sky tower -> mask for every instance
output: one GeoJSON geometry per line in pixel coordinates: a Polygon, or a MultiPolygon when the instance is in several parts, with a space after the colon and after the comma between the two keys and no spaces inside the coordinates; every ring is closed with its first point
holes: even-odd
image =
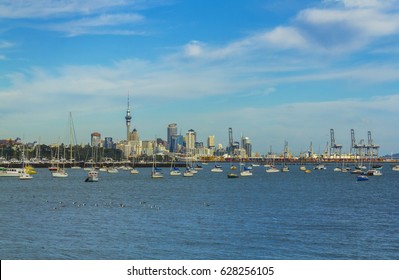
{"type": "Polygon", "coordinates": [[[126,138],[128,142],[129,140],[130,127],[132,116],[131,118],[130,110],[129,95],[128,96],[127,109],[125,118],[126,122],[127,133],[126,136],[127,136],[126,138]]]}

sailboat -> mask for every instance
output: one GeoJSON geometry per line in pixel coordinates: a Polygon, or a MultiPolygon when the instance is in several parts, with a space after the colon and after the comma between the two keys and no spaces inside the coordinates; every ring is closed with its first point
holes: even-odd
{"type": "Polygon", "coordinates": [[[57,170],[53,172],[52,173],[52,177],[57,178],[63,178],[68,177],[68,173],[64,171],[65,165],[65,159],[63,162],[63,168],[60,168],[59,165],[59,160],[60,162],[59,155],[59,146],[57,143],[57,170]]]}
{"type": "Polygon", "coordinates": [[[284,144],[283,160],[283,165],[282,172],[289,172],[289,168],[286,163],[286,158],[289,151],[288,148],[288,143],[286,140],[284,144]]]}
{"type": "Polygon", "coordinates": [[[194,176],[194,173],[190,169],[188,166],[185,171],[183,173],[183,177],[190,177],[194,176]]]}
{"type": "Polygon", "coordinates": [[[240,176],[244,177],[248,176],[252,176],[253,174],[251,170],[252,169],[248,167],[242,163],[242,157],[240,157],[240,176]]]}
{"type": "Polygon", "coordinates": [[[192,165],[192,157],[189,155],[187,155],[186,158],[186,168],[184,172],[183,173],[183,177],[191,177],[198,172],[198,171],[193,168],[192,165]]]}
{"type": "Polygon", "coordinates": [[[25,164],[25,160],[24,149],[25,145],[23,145],[22,160],[22,170],[23,170],[19,177],[20,180],[29,180],[33,178],[27,171],[25,164]]]}
{"type": "Polygon", "coordinates": [[[153,155],[153,163],[151,175],[151,178],[157,179],[162,178],[164,177],[161,171],[161,169],[157,168],[156,165],[155,152],[153,155]]]}
{"type": "Polygon", "coordinates": [[[369,168],[367,172],[365,173],[369,176],[381,176],[382,174],[382,173],[379,169],[375,168],[372,168],[372,159],[373,155],[370,155],[369,166],[369,168]]]}
{"type": "Polygon", "coordinates": [[[272,155],[272,164],[268,166],[266,170],[265,169],[266,173],[276,173],[281,171],[275,166],[275,156],[274,154],[270,154],[272,155]]]}
{"type": "Polygon", "coordinates": [[[304,156],[301,152],[300,158],[301,156],[301,160],[299,170],[304,171],[308,170],[307,169],[305,164],[304,163],[304,156]]]}
{"type": "Polygon", "coordinates": [[[135,161],[137,160],[136,157],[136,153],[133,157],[132,168],[130,171],[131,174],[139,174],[139,172],[135,167],[135,161]]]}
{"type": "Polygon", "coordinates": [[[175,161],[173,158],[171,162],[170,173],[169,171],[170,176],[180,176],[181,174],[181,172],[179,168],[175,166],[175,161]]]}
{"type": "Polygon", "coordinates": [[[70,142],[69,144],[70,150],[70,157],[71,169],[81,169],[81,167],[77,165],[76,164],[76,159],[73,158],[73,143],[72,138],[74,134],[75,138],[75,139],[76,140],[75,130],[74,129],[72,117],[72,113],[70,111],[69,118],[69,122],[70,134],[69,132],[70,140],[69,138],[70,142]]]}

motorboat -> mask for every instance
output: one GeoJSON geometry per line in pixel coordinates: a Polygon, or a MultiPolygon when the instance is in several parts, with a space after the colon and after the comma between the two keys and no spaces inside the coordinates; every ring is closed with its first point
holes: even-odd
{"type": "Polygon", "coordinates": [[[24,173],[24,170],[21,168],[10,168],[0,167],[0,177],[20,177],[20,175],[24,173]]]}
{"type": "Polygon", "coordinates": [[[360,175],[358,176],[357,177],[357,181],[365,181],[369,180],[368,176],[364,175],[360,175]]]}
{"type": "Polygon", "coordinates": [[[89,171],[86,180],[85,178],[85,182],[98,182],[99,178],[99,176],[97,175],[99,175],[98,171],[97,171],[93,169],[94,170],[89,171]]]}
{"type": "Polygon", "coordinates": [[[223,172],[223,170],[221,166],[219,165],[215,165],[215,167],[211,169],[211,172],[215,172],[218,173],[223,172]]]}
{"type": "Polygon", "coordinates": [[[53,172],[52,173],[52,177],[57,178],[64,178],[68,177],[68,173],[67,172],[66,173],[64,169],[60,168],[57,171],[53,172]]]}
{"type": "Polygon", "coordinates": [[[271,166],[265,170],[267,174],[268,173],[276,173],[281,171],[275,166],[271,166]]]}
{"type": "Polygon", "coordinates": [[[239,178],[239,175],[235,173],[230,173],[226,176],[229,178],[239,178]]]}

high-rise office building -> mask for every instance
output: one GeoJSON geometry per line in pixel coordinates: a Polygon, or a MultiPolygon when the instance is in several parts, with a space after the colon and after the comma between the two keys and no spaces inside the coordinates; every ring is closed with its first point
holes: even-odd
{"type": "Polygon", "coordinates": [[[207,146],[210,150],[211,149],[215,147],[215,137],[214,135],[210,135],[211,136],[208,136],[207,142],[207,146]]]}
{"type": "Polygon", "coordinates": [[[139,136],[138,131],[134,128],[132,132],[130,133],[129,137],[129,141],[139,141],[139,136]]]}
{"type": "Polygon", "coordinates": [[[93,132],[92,134],[91,132],[91,146],[94,147],[99,147],[101,142],[101,134],[97,132],[93,132]]]}
{"type": "Polygon", "coordinates": [[[192,129],[190,129],[186,134],[186,153],[192,153],[194,151],[196,140],[196,132],[192,129]]]}
{"type": "Polygon", "coordinates": [[[107,149],[113,149],[114,147],[113,138],[111,137],[105,137],[104,140],[104,148],[107,149]]]}
{"type": "Polygon", "coordinates": [[[184,143],[183,136],[181,135],[173,135],[171,139],[170,147],[171,145],[172,149],[170,151],[170,152],[174,152],[177,153],[182,152],[182,148],[184,143]]]}
{"type": "Polygon", "coordinates": [[[252,153],[252,144],[250,139],[248,138],[250,137],[242,137],[241,140],[241,145],[242,149],[244,149],[247,156],[247,157],[251,157],[252,153]]]}
{"type": "Polygon", "coordinates": [[[176,147],[174,144],[173,138],[177,136],[177,124],[173,123],[174,124],[169,124],[167,128],[167,149],[171,152],[176,152],[176,147]]]}

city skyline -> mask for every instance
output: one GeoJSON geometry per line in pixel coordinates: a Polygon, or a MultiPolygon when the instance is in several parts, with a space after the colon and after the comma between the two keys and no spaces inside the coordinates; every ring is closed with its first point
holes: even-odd
{"type": "Polygon", "coordinates": [[[215,135],[215,143],[226,147],[229,141],[228,128],[233,127],[235,141],[240,141],[242,135],[251,138],[252,152],[267,153],[271,145],[274,152],[282,151],[286,140],[294,155],[306,150],[312,141],[315,152],[323,151],[330,138],[330,129],[334,129],[336,142],[342,145],[342,153],[350,152],[351,129],[355,130],[357,141],[366,140],[368,131],[372,132],[374,142],[381,146],[380,155],[399,152],[399,132],[396,128],[399,120],[399,62],[397,57],[399,28],[399,1],[351,0],[260,1],[125,1],[61,1],[45,0],[24,4],[13,1],[3,1],[0,5],[0,99],[0,139],[21,137],[24,141],[39,141],[43,143],[69,142],[69,112],[72,112],[78,143],[88,143],[90,134],[96,131],[117,141],[126,139],[126,100],[129,95],[131,115],[130,130],[137,128],[141,139],[167,138],[167,125],[175,123],[183,133],[194,128],[198,141],[206,143],[208,136],[215,135]]]}

